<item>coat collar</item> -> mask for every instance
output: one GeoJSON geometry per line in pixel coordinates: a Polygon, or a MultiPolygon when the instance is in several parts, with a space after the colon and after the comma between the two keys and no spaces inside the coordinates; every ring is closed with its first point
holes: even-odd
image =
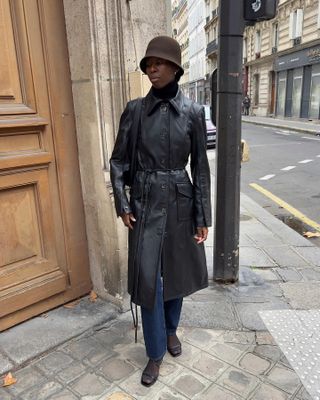
{"type": "MultiPolygon", "coordinates": [[[[151,115],[155,110],[164,100],[160,99],[156,97],[152,94],[152,90],[150,89],[145,99],[146,99],[146,113],[147,115],[151,115]]],[[[183,105],[183,94],[180,88],[179,88],[177,93],[175,97],[171,99],[164,101],[169,103],[178,115],[179,115],[182,109],[183,105]]]]}

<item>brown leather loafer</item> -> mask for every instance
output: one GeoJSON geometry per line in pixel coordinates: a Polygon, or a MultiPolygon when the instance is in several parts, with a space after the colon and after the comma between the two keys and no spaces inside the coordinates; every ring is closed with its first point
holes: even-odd
{"type": "Polygon", "coordinates": [[[182,352],[182,350],[181,343],[176,334],[168,336],[167,337],[167,349],[170,354],[174,357],[180,356],[182,352]]]}
{"type": "Polygon", "coordinates": [[[160,366],[163,360],[155,361],[151,359],[150,358],[142,374],[141,380],[141,384],[148,387],[152,385],[157,381],[159,374],[160,366]]]}

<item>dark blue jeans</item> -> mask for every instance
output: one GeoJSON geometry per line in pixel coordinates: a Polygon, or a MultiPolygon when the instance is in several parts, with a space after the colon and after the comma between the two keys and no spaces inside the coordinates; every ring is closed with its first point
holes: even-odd
{"type": "Polygon", "coordinates": [[[167,349],[167,336],[175,334],[179,323],[183,299],[181,298],[171,300],[164,302],[163,299],[163,289],[162,280],[159,275],[157,281],[155,305],[152,311],[141,306],[141,311],[143,332],[147,355],[151,359],[156,361],[163,358],[167,349]]]}

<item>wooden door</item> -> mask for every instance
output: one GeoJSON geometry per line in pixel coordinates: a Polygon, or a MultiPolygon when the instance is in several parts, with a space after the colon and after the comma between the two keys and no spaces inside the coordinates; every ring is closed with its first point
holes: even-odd
{"type": "Polygon", "coordinates": [[[68,56],[62,0],[0,0],[0,232],[0,331],[8,327],[88,292],[91,287],[82,197],[81,192],[68,56]]]}

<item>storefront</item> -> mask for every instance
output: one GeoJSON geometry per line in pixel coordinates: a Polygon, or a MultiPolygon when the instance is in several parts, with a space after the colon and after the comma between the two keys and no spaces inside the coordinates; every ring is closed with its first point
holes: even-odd
{"type": "Polygon", "coordinates": [[[277,88],[276,115],[286,117],[316,119],[320,119],[320,44],[310,48],[286,55],[278,57],[275,62],[275,70],[277,73],[277,88]]]}

